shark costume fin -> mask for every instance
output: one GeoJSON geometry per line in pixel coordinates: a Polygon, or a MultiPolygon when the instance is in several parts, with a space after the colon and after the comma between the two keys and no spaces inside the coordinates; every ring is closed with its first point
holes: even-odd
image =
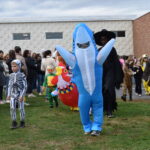
{"type": "Polygon", "coordinates": [[[56,46],[56,49],[60,54],[68,65],[72,68],[74,68],[75,64],[76,64],[76,60],[75,56],[68,51],[62,47],[60,46],[56,46]]]}

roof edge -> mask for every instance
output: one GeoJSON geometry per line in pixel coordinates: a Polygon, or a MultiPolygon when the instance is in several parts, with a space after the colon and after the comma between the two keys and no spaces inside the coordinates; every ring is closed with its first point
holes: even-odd
{"type": "Polygon", "coordinates": [[[115,21],[124,20],[131,20],[131,21],[135,19],[136,17],[136,15],[128,15],[126,16],[77,16],[79,17],[75,16],[69,17],[68,16],[60,17],[53,17],[39,18],[41,19],[37,18],[39,17],[35,18],[30,17],[26,18],[0,18],[0,23],[30,23],[47,22],[66,22],[73,21],[71,22],[80,21],[113,21],[117,20],[115,21]]]}

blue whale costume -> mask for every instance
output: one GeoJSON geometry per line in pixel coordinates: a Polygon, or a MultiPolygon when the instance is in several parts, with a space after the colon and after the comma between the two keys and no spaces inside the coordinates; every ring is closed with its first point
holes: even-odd
{"type": "Polygon", "coordinates": [[[96,131],[100,131],[102,130],[103,118],[103,106],[102,85],[102,78],[103,70],[102,66],[104,62],[109,54],[114,44],[115,40],[111,39],[98,53],[93,35],[93,32],[83,23],[79,23],[75,28],[73,35],[73,53],[71,53],[60,46],[56,46],[56,49],[64,59],[68,65],[72,67],[73,76],[73,80],[76,84],[78,89],[79,95],[79,99],[78,104],[80,111],[80,116],[84,131],[87,132],[96,131]],[[89,111],[92,107],[93,121],[90,120],[90,118],[89,111]]]}

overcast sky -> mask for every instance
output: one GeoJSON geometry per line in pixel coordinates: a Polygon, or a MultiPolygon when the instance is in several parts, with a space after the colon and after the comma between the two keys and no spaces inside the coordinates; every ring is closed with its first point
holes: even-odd
{"type": "Polygon", "coordinates": [[[22,17],[20,18],[29,17],[40,17],[71,16],[97,16],[122,15],[141,15],[150,12],[150,0],[0,0],[0,18],[13,17],[22,17]]]}

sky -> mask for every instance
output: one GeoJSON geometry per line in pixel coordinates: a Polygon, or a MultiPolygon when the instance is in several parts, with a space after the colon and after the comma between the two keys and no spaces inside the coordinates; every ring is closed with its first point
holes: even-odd
{"type": "Polygon", "coordinates": [[[133,15],[140,16],[148,12],[150,12],[150,0],[0,0],[0,18],[17,18],[25,18],[32,17],[36,18],[43,17],[41,18],[47,17],[49,17],[74,16],[122,16],[133,15]]]}

